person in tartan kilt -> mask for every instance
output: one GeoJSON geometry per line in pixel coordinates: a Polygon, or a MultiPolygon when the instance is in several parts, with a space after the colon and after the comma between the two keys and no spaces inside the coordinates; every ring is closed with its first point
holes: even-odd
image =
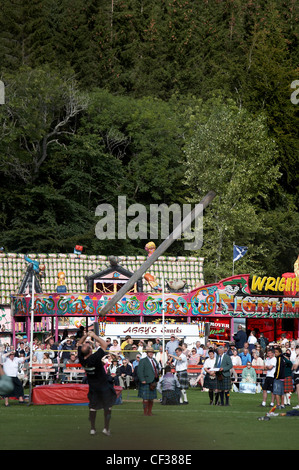
{"type": "Polygon", "coordinates": [[[215,390],[216,394],[215,401],[215,405],[224,406],[224,394],[226,398],[225,406],[229,406],[229,394],[231,387],[231,375],[230,371],[233,367],[231,359],[227,354],[224,354],[224,347],[219,345],[218,350],[218,356],[216,362],[215,367],[220,369],[216,373],[216,386],[215,390]]]}
{"type": "Polygon", "coordinates": [[[169,355],[172,356],[175,360],[175,368],[177,377],[181,388],[181,392],[180,403],[186,405],[189,403],[187,399],[187,395],[186,391],[189,387],[189,383],[187,371],[187,358],[185,354],[183,354],[183,351],[181,347],[177,347],[175,351],[177,355],[169,355]]]}
{"type": "Polygon", "coordinates": [[[151,416],[152,414],[153,401],[157,398],[157,393],[156,388],[150,384],[155,384],[159,379],[159,367],[157,362],[154,358],[154,348],[146,348],[146,357],[142,358],[139,362],[137,373],[139,381],[138,397],[143,398],[143,408],[145,416],[151,416]]]}

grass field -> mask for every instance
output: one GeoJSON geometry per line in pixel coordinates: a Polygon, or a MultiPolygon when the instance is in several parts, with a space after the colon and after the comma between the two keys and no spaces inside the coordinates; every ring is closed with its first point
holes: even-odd
{"type": "MultiPolygon", "coordinates": [[[[231,393],[230,407],[209,406],[208,394],[197,389],[189,389],[188,393],[189,405],[173,407],[163,406],[156,402],[153,409],[154,416],[150,417],[143,416],[141,400],[137,398],[137,392],[130,391],[130,400],[113,407],[111,426],[112,437],[106,437],[101,433],[103,426],[103,412],[99,411],[97,417],[97,435],[89,436],[88,406],[20,405],[15,401],[11,401],[11,407],[5,408],[3,399],[0,403],[1,411],[0,442],[1,450],[155,450],[270,450],[274,449],[287,450],[297,450],[298,443],[299,417],[273,417],[268,421],[258,421],[258,417],[265,414],[265,410],[258,407],[261,402],[261,394],[252,395],[248,394],[231,393]]],[[[292,406],[297,405],[297,397],[293,395],[292,406]]],[[[123,393],[123,401],[127,396],[127,392],[123,393]]]]}

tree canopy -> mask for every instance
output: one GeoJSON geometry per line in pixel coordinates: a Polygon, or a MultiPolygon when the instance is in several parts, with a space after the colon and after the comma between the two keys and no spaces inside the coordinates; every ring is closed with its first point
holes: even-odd
{"type": "MultiPolygon", "coordinates": [[[[204,215],[204,245],[198,254],[205,257],[206,280],[211,281],[231,274],[232,243],[248,245],[248,254],[238,262],[237,269],[275,275],[291,270],[298,253],[298,106],[291,101],[291,83],[298,79],[298,40],[299,4],[294,0],[151,0],[63,0],[59,2],[52,0],[2,0],[0,7],[0,78],[5,84],[5,104],[0,106],[0,244],[9,252],[72,251],[75,244],[82,244],[86,253],[107,252],[118,254],[144,254],[144,240],[98,240],[95,235],[96,207],[103,202],[117,206],[117,196],[125,195],[129,204],[181,204],[199,201],[202,194],[211,189],[217,191],[217,198],[204,215]]],[[[172,244],[169,254],[184,254],[183,242],[172,244]]]]}

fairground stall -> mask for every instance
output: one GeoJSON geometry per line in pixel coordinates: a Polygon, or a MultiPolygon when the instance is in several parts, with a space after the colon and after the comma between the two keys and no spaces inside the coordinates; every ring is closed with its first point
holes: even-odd
{"type": "MultiPolygon", "coordinates": [[[[299,278],[293,273],[286,273],[279,278],[250,276],[249,274],[233,276],[214,284],[203,285],[202,259],[193,257],[180,259],[163,256],[151,268],[150,272],[137,282],[132,290],[126,294],[104,318],[100,314],[102,308],[120,287],[124,284],[144,259],[106,258],[102,271],[97,270],[99,260],[95,260],[93,273],[84,274],[82,259],[79,254],[74,260],[78,269],[72,267],[67,255],[56,266],[56,286],[52,284],[53,290],[48,290],[45,279],[41,279],[42,292],[34,292],[34,324],[44,322],[47,326],[47,333],[52,333],[57,338],[65,326],[74,332],[82,324],[86,329],[96,321],[100,324],[100,335],[121,340],[128,334],[135,340],[141,339],[152,340],[163,335],[167,340],[172,333],[181,338],[191,347],[198,340],[205,344],[207,340],[228,341],[232,339],[240,322],[248,332],[255,329],[258,337],[261,332],[271,341],[279,340],[283,332],[290,339],[298,339],[299,297],[299,278]],[[74,268],[76,279],[81,278],[80,291],[77,284],[71,283],[74,268]],[[163,299],[160,285],[162,274],[165,279],[165,291],[163,299]]],[[[11,295],[11,314],[12,332],[14,342],[17,332],[16,325],[22,324],[22,334],[29,335],[32,294],[29,287],[26,292],[11,295]]],[[[42,258],[47,273],[52,258],[42,258]]]]}

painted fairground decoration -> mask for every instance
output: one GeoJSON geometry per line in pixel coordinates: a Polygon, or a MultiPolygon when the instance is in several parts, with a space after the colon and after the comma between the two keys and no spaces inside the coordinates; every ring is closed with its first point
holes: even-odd
{"type": "MultiPolygon", "coordinates": [[[[193,317],[213,317],[270,318],[299,318],[299,278],[293,273],[287,273],[278,278],[252,276],[251,282],[249,274],[232,276],[217,283],[203,286],[186,293],[165,293],[165,317],[177,316],[184,317],[191,322],[193,317]]],[[[79,294],[65,293],[44,293],[35,295],[34,316],[99,317],[101,310],[113,294],[88,292],[79,294]]],[[[140,318],[162,316],[162,297],[161,292],[146,293],[142,292],[130,292],[117,303],[107,315],[116,317],[129,316],[140,318]]],[[[31,302],[31,297],[27,295],[12,295],[14,316],[30,316],[31,302]]]]}

